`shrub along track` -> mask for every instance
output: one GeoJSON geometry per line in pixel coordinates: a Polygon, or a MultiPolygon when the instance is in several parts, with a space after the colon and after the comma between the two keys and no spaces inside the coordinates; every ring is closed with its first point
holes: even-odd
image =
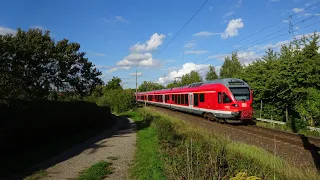
{"type": "Polygon", "coordinates": [[[242,142],[260,147],[282,158],[291,164],[292,164],[301,168],[311,168],[316,170],[319,169],[320,157],[319,153],[318,153],[320,145],[320,140],[315,138],[310,138],[301,136],[293,133],[289,133],[255,126],[233,125],[227,124],[221,124],[217,122],[212,122],[205,119],[201,117],[181,112],[171,110],[159,107],[149,106],[152,109],[159,112],[167,115],[173,117],[189,122],[193,125],[208,129],[218,135],[226,136],[232,140],[242,142]]]}

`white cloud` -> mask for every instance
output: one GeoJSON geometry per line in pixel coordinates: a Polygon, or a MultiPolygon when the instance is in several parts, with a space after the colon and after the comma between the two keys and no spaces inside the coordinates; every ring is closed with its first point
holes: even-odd
{"type": "Polygon", "coordinates": [[[238,29],[240,29],[244,27],[244,23],[243,23],[241,18],[237,19],[232,19],[229,23],[225,31],[221,34],[221,38],[224,39],[235,36],[238,36],[239,32],[238,33],[238,29]]]}
{"type": "Polygon", "coordinates": [[[0,35],[11,34],[15,35],[16,34],[16,30],[11,29],[6,27],[0,26],[0,35]]]}
{"type": "Polygon", "coordinates": [[[159,35],[158,33],[154,33],[149,40],[145,41],[144,45],[139,42],[133,46],[131,48],[130,46],[130,51],[133,52],[141,53],[142,52],[148,52],[156,49],[162,44],[165,37],[165,35],[161,34],[159,35]]]}
{"type": "Polygon", "coordinates": [[[175,70],[168,73],[168,76],[164,77],[160,77],[159,79],[159,83],[164,84],[166,84],[165,85],[170,83],[173,82],[176,77],[181,77],[186,74],[189,73],[194,70],[195,71],[199,72],[199,74],[203,77],[205,76],[209,68],[209,64],[201,65],[203,64],[195,64],[191,62],[187,63],[185,63],[179,70],[175,70]]]}
{"type": "Polygon", "coordinates": [[[136,72],[138,73],[134,72],[129,74],[131,75],[129,76],[137,76],[135,75],[139,76],[142,76],[142,72],[136,72]]]}
{"type": "Polygon", "coordinates": [[[196,43],[192,42],[188,42],[190,43],[186,43],[184,46],[184,48],[188,49],[193,48],[195,47],[196,43]]]}
{"type": "Polygon", "coordinates": [[[289,20],[284,20],[281,22],[285,23],[289,23],[289,20]]]}
{"type": "Polygon", "coordinates": [[[303,8],[293,8],[292,11],[296,13],[298,13],[304,10],[303,8]]]}
{"type": "Polygon", "coordinates": [[[209,7],[209,10],[212,10],[213,8],[214,7],[209,7]]]}
{"type": "Polygon", "coordinates": [[[170,39],[173,35],[173,33],[168,33],[168,37],[170,37],[170,39]]]}
{"type": "Polygon", "coordinates": [[[124,17],[120,16],[115,16],[115,17],[111,19],[101,18],[102,20],[108,23],[119,22],[124,22],[122,23],[128,22],[124,17]]]}
{"type": "MultiPolygon", "coordinates": [[[[238,52],[237,53],[238,57],[240,62],[245,65],[249,64],[255,60],[262,57],[261,56],[261,55],[255,53],[257,52],[251,51],[240,51],[238,52]]],[[[231,59],[231,53],[229,54],[225,54],[215,55],[207,57],[207,59],[217,59],[223,61],[224,61],[226,57],[230,57],[231,59]]]]}
{"type": "Polygon", "coordinates": [[[269,0],[269,2],[279,2],[281,0],[269,0]]]}
{"type": "Polygon", "coordinates": [[[209,51],[202,50],[198,50],[192,51],[188,50],[183,53],[185,54],[203,54],[209,52],[209,51]]]}
{"type": "Polygon", "coordinates": [[[121,16],[116,16],[115,19],[117,21],[123,22],[127,22],[127,20],[126,20],[121,16]]]}
{"type": "Polygon", "coordinates": [[[313,14],[316,16],[320,16],[320,13],[316,13],[318,14],[313,14]]]}
{"type": "Polygon", "coordinates": [[[305,6],[310,6],[310,4],[308,3],[306,3],[305,6]]]}
{"type": "Polygon", "coordinates": [[[109,66],[99,65],[94,66],[98,69],[106,69],[111,68],[109,66]]]}
{"type": "Polygon", "coordinates": [[[123,59],[115,64],[118,66],[142,66],[147,67],[159,65],[160,63],[159,61],[152,58],[152,54],[150,53],[145,53],[141,54],[131,54],[127,56],[123,59]]]}
{"type": "Polygon", "coordinates": [[[234,14],[234,11],[230,11],[225,14],[226,17],[230,16],[234,14]]]}
{"type": "Polygon", "coordinates": [[[176,62],[176,60],[166,60],[163,62],[168,63],[176,62]]]}
{"type": "Polygon", "coordinates": [[[295,30],[299,30],[300,28],[301,27],[297,26],[296,25],[295,30]]]}
{"type": "Polygon", "coordinates": [[[107,72],[111,73],[118,70],[128,70],[132,67],[128,66],[124,66],[122,67],[116,67],[110,68],[107,72]]]}
{"type": "Polygon", "coordinates": [[[193,34],[193,36],[210,36],[215,35],[219,35],[222,33],[215,33],[206,31],[203,31],[193,34]]]}
{"type": "Polygon", "coordinates": [[[279,47],[280,49],[281,45],[286,44],[290,42],[289,40],[283,40],[285,41],[281,41],[274,44],[268,44],[263,46],[262,49],[263,50],[267,50],[269,48],[273,49],[274,48],[279,47]]]}
{"type": "Polygon", "coordinates": [[[313,15],[310,13],[305,13],[302,15],[307,17],[313,15]]]}
{"type": "MultiPolygon", "coordinates": [[[[309,33],[305,34],[295,35],[294,38],[299,39],[303,37],[304,36],[308,38],[314,35],[314,33],[309,33]]],[[[320,36],[320,32],[315,32],[316,35],[320,36]]]]}

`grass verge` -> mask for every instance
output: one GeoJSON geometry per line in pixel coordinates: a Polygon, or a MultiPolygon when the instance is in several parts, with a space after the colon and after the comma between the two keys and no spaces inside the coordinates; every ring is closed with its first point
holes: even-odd
{"type": "Polygon", "coordinates": [[[163,162],[159,153],[159,142],[157,136],[157,132],[155,128],[149,126],[151,121],[153,117],[146,113],[140,109],[136,109],[138,110],[128,112],[120,115],[125,116],[132,118],[135,122],[137,126],[137,147],[134,159],[134,164],[130,167],[131,174],[131,178],[139,180],[152,179],[158,179],[156,180],[166,179],[163,172],[163,162]]]}
{"type": "Polygon", "coordinates": [[[139,128],[138,132],[137,149],[135,160],[132,172],[134,179],[206,179],[236,179],[245,176],[250,179],[320,179],[316,172],[309,170],[304,170],[296,168],[286,163],[281,159],[260,148],[237,142],[233,142],[226,138],[217,135],[207,130],[195,126],[183,121],[164,115],[153,112],[147,108],[142,109],[144,110],[139,109],[136,121],[139,128]]]}
{"type": "Polygon", "coordinates": [[[101,180],[107,176],[108,175],[112,173],[111,167],[111,163],[105,161],[101,161],[93,165],[87,169],[80,173],[80,174],[77,179],[78,180],[101,180]]]}

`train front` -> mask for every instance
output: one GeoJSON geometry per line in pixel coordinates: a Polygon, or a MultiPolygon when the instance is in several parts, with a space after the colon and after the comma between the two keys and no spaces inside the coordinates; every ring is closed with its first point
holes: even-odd
{"type": "Polygon", "coordinates": [[[234,116],[238,119],[244,122],[247,121],[252,121],[253,119],[253,109],[252,105],[253,99],[253,92],[250,88],[248,84],[243,81],[239,79],[234,79],[229,82],[228,87],[230,90],[234,98],[234,101],[232,105],[232,109],[234,110],[234,116]]]}

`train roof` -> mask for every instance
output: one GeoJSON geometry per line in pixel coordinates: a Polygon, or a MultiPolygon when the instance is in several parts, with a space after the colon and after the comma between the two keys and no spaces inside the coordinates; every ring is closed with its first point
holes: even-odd
{"type": "MultiPolygon", "coordinates": [[[[159,90],[149,91],[150,92],[154,92],[152,93],[167,91],[182,89],[189,88],[194,88],[203,86],[208,85],[221,84],[229,88],[230,87],[249,87],[249,85],[247,83],[240,79],[234,78],[224,78],[222,79],[218,79],[202,82],[198,82],[186,85],[180,87],[172,88],[163,89],[159,90]]],[[[146,92],[140,92],[143,93],[148,93],[146,92]]]]}

